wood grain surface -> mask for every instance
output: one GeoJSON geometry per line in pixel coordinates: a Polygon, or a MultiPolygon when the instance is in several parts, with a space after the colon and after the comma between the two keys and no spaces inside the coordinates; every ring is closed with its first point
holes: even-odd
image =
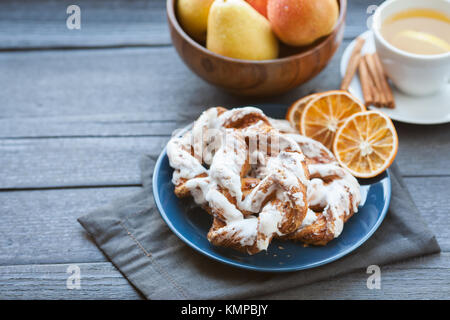
{"type": "MultiPolygon", "coordinates": [[[[336,299],[340,300],[359,299],[420,299],[441,298],[449,294],[447,289],[450,284],[450,253],[444,253],[439,256],[435,255],[425,258],[419,258],[393,265],[381,267],[382,277],[380,290],[369,290],[366,286],[367,277],[366,270],[362,270],[333,279],[304,286],[301,290],[296,289],[257,298],[262,300],[273,299],[336,299]]],[[[77,263],[80,269],[81,279],[79,290],[66,288],[67,268],[72,264],[48,264],[32,265],[0,266],[0,298],[9,299],[21,299],[25,297],[31,299],[137,299],[141,297],[110,262],[99,262],[97,263],[77,263]]]]}
{"type": "MultiPolygon", "coordinates": [[[[344,42],[328,66],[314,79],[287,94],[265,100],[232,96],[199,79],[182,63],[171,44],[165,17],[165,0],[81,0],[76,2],[82,9],[82,30],[70,31],[65,27],[66,9],[70,1],[40,0],[36,1],[0,1],[0,219],[0,299],[138,299],[142,297],[107,260],[77,222],[76,218],[121,196],[125,196],[137,191],[140,183],[138,163],[140,155],[147,153],[156,158],[174,129],[190,122],[205,108],[217,105],[232,106],[267,104],[286,106],[299,97],[311,92],[339,88],[339,63],[343,50],[350,40],[365,30],[369,14],[379,1],[349,0],[344,42]],[[82,274],[81,290],[66,289],[67,267],[73,264],[79,265],[82,274]]],[[[315,299],[415,299],[448,298],[450,293],[450,236],[448,232],[450,200],[450,125],[428,126],[407,125],[395,122],[401,142],[397,161],[410,191],[425,219],[436,236],[443,250],[443,254],[418,258],[382,268],[382,290],[369,290],[366,286],[367,274],[362,270],[345,276],[262,298],[315,299]]]]}

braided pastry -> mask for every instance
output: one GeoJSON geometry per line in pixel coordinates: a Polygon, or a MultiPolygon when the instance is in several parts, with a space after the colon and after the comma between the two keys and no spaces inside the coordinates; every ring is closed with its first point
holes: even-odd
{"type": "Polygon", "coordinates": [[[342,229],[341,222],[349,218],[357,209],[359,202],[359,186],[355,179],[343,169],[337,165],[332,154],[319,143],[296,134],[286,122],[268,118],[259,109],[251,107],[228,110],[219,107],[206,110],[195,122],[192,129],[180,137],[173,137],[168,144],[167,149],[170,165],[174,168],[173,181],[175,188],[175,194],[180,198],[190,196],[213,217],[213,222],[207,236],[212,245],[229,247],[251,254],[266,250],[274,237],[298,240],[312,244],[324,244],[339,234],[342,229]],[[335,196],[328,195],[331,191],[335,196]]]}
{"type": "Polygon", "coordinates": [[[310,174],[310,181],[308,185],[307,199],[309,208],[307,215],[299,229],[286,237],[289,239],[297,240],[307,244],[318,245],[324,245],[341,234],[345,222],[356,212],[361,201],[360,187],[358,181],[346,170],[339,165],[334,156],[326,147],[319,142],[298,134],[289,134],[289,136],[297,142],[304,153],[310,174]]]}

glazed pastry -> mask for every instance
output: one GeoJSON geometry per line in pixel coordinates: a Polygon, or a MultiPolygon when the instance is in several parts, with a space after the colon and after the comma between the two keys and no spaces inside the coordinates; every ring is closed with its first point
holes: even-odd
{"type": "Polygon", "coordinates": [[[286,121],[270,119],[263,114],[261,110],[251,107],[228,110],[218,107],[206,110],[194,124],[192,129],[180,137],[174,137],[169,141],[167,149],[170,165],[174,168],[173,181],[176,195],[180,198],[190,196],[213,217],[213,223],[207,235],[208,239],[213,245],[229,247],[252,254],[266,250],[274,237],[297,240],[312,244],[324,244],[340,234],[343,223],[356,211],[360,200],[359,186],[356,180],[337,164],[332,154],[321,144],[292,132],[295,132],[286,121]]]}
{"type": "Polygon", "coordinates": [[[343,229],[344,223],[356,212],[361,201],[360,187],[358,181],[346,170],[339,165],[330,151],[321,143],[307,137],[298,134],[294,134],[289,136],[298,143],[304,153],[310,174],[310,181],[308,185],[307,197],[309,208],[307,215],[300,228],[295,232],[286,238],[302,241],[307,244],[318,245],[324,245],[340,235],[343,229]]]}

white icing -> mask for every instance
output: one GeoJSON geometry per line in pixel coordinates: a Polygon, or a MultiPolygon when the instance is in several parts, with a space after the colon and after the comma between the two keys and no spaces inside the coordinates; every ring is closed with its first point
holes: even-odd
{"type": "Polygon", "coordinates": [[[287,134],[285,135],[292,139],[297,143],[298,143],[304,155],[308,158],[314,159],[317,158],[323,158],[323,154],[327,155],[331,159],[335,159],[334,155],[321,143],[308,137],[298,134],[287,134]]]}
{"type": "Polygon", "coordinates": [[[358,212],[358,205],[361,201],[360,186],[355,178],[343,168],[334,163],[326,164],[315,164],[307,166],[311,175],[319,175],[321,178],[315,178],[310,181],[307,192],[307,197],[309,206],[317,206],[324,207],[323,211],[326,216],[327,222],[330,229],[334,235],[334,237],[338,237],[342,233],[344,222],[344,218],[350,214],[350,209],[354,212],[358,212]],[[328,177],[340,177],[334,179],[326,185],[322,179],[328,177]],[[352,197],[352,203],[350,203],[350,194],[352,197]]]}
{"type": "Polygon", "coordinates": [[[216,188],[209,186],[207,192],[204,199],[208,202],[214,213],[221,216],[226,222],[242,220],[244,219],[242,212],[237,209],[236,206],[229,202],[227,198],[220,192],[216,188]]]}
{"type": "Polygon", "coordinates": [[[282,215],[275,205],[268,203],[262,210],[259,216],[259,230],[260,235],[258,238],[257,246],[262,250],[266,250],[274,234],[279,234],[278,226],[282,220],[282,215]]]}
{"type": "Polygon", "coordinates": [[[191,155],[190,150],[185,148],[186,145],[190,139],[191,135],[188,134],[181,138],[172,138],[169,142],[167,146],[167,152],[169,160],[170,166],[177,169],[174,173],[172,181],[175,185],[179,184],[181,178],[187,179],[191,179],[199,175],[207,172],[206,168],[194,157],[191,155]]]}
{"type": "Polygon", "coordinates": [[[303,228],[312,225],[316,220],[317,222],[317,216],[315,212],[308,208],[307,213],[303,221],[302,222],[301,228],[303,228]]]}
{"type": "Polygon", "coordinates": [[[281,119],[277,119],[269,118],[269,121],[272,126],[276,129],[283,133],[297,133],[297,130],[293,127],[292,126],[288,120],[281,119]]]}
{"type": "Polygon", "coordinates": [[[240,220],[230,222],[226,225],[218,230],[214,231],[212,236],[216,238],[222,238],[237,237],[238,241],[241,246],[252,246],[256,241],[257,237],[258,223],[258,219],[252,216],[251,217],[240,220]]]}

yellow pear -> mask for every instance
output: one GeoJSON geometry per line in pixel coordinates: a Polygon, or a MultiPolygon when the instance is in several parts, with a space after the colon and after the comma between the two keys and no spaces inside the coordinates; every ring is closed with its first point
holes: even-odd
{"type": "Polygon", "coordinates": [[[237,59],[252,60],[264,60],[277,58],[278,54],[278,42],[271,28],[269,21],[244,0],[215,0],[210,9],[208,20],[207,45],[208,49],[218,54],[237,59]]]}
{"type": "Polygon", "coordinates": [[[177,12],[179,21],[184,31],[197,41],[204,43],[206,40],[206,36],[208,16],[210,7],[214,0],[177,0],[177,12]]]}

